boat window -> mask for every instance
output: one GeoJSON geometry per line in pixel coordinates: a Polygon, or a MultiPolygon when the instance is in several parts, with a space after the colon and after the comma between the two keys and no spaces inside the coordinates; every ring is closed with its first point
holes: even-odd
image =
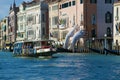
{"type": "Polygon", "coordinates": [[[35,46],[40,46],[40,42],[35,42],[35,46]]]}

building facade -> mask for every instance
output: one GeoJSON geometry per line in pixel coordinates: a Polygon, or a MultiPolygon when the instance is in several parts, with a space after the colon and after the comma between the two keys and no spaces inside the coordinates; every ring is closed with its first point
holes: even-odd
{"type": "Polygon", "coordinates": [[[2,19],[1,22],[1,33],[0,31],[1,35],[1,48],[4,49],[9,49],[9,43],[8,36],[9,38],[8,31],[8,17],[6,17],[2,19]]]}
{"type": "Polygon", "coordinates": [[[108,35],[106,36],[112,37],[113,25],[113,3],[119,1],[117,0],[112,0],[114,1],[110,0],[97,0],[97,25],[98,29],[97,30],[98,38],[103,38],[106,33],[108,35]],[[102,3],[102,7],[101,5],[102,3]]]}
{"type": "Polygon", "coordinates": [[[112,48],[113,36],[113,4],[119,0],[97,0],[98,4],[97,2],[97,34],[99,39],[103,39],[104,41],[105,37],[107,37],[107,48],[111,49],[112,48]]]}
{"type": "Polygon", "coordinates": [[[26,32],[25,33],[21,35],[23,36],[22,40],[26,41],[30,41],[39,40],[49,39],[49,28],[48,24],[49,26],[48,21],[48,6],[44,1],[34,0],[33,1],[25,3],[25,9],[24,13],[21,14],[21,13],[20,12],[18,13],[19,17],[21,17],[19,16],[22,15],[22,16],[25,15],[23,16],[25,17],[21,19],[24,21],[20,21],[18,22],[19,26],[19,30],[18,33],[22,32],[26,32]],[[21,23],[22,25],[22,26],[20,25],[21,23]]]}
{"type": "MultiPolygon", "coordinates": [[[[81,30],[85,30],[87,34],[87,36],[86,34],[84,39],[84,40],[77,39],[81,41],[80,42],[79,44],[84,44],[84,41],[88,40],[93,37],[96,37],[97,27],[96,27],[97,14],[96,10],[97,2],[93,0],[94,1],[88,0],[61,0],[57,1],[59,0],[55,0],[53,1],[49,1],[49,15],[50,31],[52,33],[49,33],[53,35],[52,36],[51,38],[56,38],[56,40],[60,41],[58,42],[64,44],[66,36],[73,28],[74,27],[77,25],[77,29],[74,32],[74,34],[81,30]],[[51,25],[54,23],[56,23],[56,25],[51,25]]],[[[70,41],[67,42],[70,42],[72,41],[72,37],[70,37],[70,41]]]]}
{"type": "Polygon", "coordinates": [[[114,9],[113,13],[114,11],[113,20],[113,46],[119,46],[120,44],[120,14],[119,16],[120,10],[120,2],[118,2],[114,4],[114,9]]]}
{"type": "Polygon", "coordinates": [[[49,4],[49,28],[50,34],[49,32],[50,36],[50,39],[54,40],[56,42],[60,41],[59,40],[59,35],[58,30],[59,32],[58,25],[58,12],[59,8],[58,10],[59,4],[58,6],[58,1],[52,2],[54,1],[50,1],[49,4]]]}
{"type": "Polygon", "coordinates": [[[17,12],[19,11],[19,7],[16,7],[16,3],[14,2],[12,6],[10,7],[9,14],[9,32],[8,30],[9,34],[9,38],[10,44],[13,44],[15,42],[16,42],[17,33],[16,35],[17,31],[17,12]]]}
{"type": "Polygon", "coordinates": [[[17,23],[18,27],[17,30],[17,34],[16,41],[21,41],[25,40],[26,36],[26,3],[24,1],[19,7],[19,12],[17,14],[17,23]]]}

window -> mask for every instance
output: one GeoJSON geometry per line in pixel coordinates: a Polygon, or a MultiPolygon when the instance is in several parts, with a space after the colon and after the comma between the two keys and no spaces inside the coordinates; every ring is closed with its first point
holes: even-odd
{"type": "Polygon", "coordinates": [[[95,29],[92,29],[91,32],[92,37],[96,37],[96,34],[95,29]]]}
{"type": "Polygon", "coordinates": [[[23,34],[22,33],[18,33],[17,36],[18,37],[23,38],[23,34]]]}
{"type": "Polygon", "coordinates": [[[63,36],[62,34],[62,39],[65,39],[66,35],[67,35],[68,31],[64,31],[62,32],[63,36]]]}
{"type": "Polygon", "coordinates": [[[118,17],[119,12],[119,8],[117,6],[116,13],[116,17],[118,17]]]}
{"type": "Polygon", "coordinates": [[[72,1],[72,5],[75,5],[75,1],[72,1]]]}
{"type": "Polygon", "coordinates": [[[83,14],[81,14],[81,21],[83,21],[83,14]]]}
{"type": "Polygon", "coordinates": [[[111,30],[109,26],[107,29],[107,37],[111,37],[111,30]]]}
{"type": "Polygon", "coordinates": [[[34,24],[36,24],[36,16],[34,16],[34,24]]]}
{"type": "Polygon", "coordinates": [[[116,21],[119,20],[119,8],[117,6],[116,10],[116,14],[115,19],[116,21]]]}
{"type": "Polygon", "coordinates": [[[42,22],[45,22],[45,16],[46,15],[42,14],[42,22]]]}
{"type": "Polygon", "coordinates": [[[108,4],[112,3],[112,0],[105,0],[105,3],[110,3],[108,4]]]}
{"type": "Polygon", "coordinates": [[[108,23],[112,23],[112,14],[109,12],[108,11],[105,15],[105,22],[108,23]]]}
{"type": "Polygon", "coordinates": [[[69,2],[69,6],[71,6],[71,2],[69,2]]]}
{"type": "Polygon", "coordinates": [[[23,30],[23,24],[20,24],[20,30],[23,30]]]}
{"type": "Polygon", "coordinates": [[[80,20],[80,24],[83,25],[83,14],[81,14],[80,20]]]}
{"type": "Polygon", "coordinates": [[[83,0],[80,0],[80,4],[84,3],[83,2],[83,0]]]}
{"type": "Polygon", "coordinates": [[[52,34],[54,38],[58,38],[58,31],[54,31],[52,34]]]}
{"type": "Polygon", "coordinates": [[[57,17],[52,17],[52,25],[57,25],[58,23],[58,17],[56,16],[57,17]]]}
{"type": "Polygon", "coordinates": [[[4,32],[6,32],[6,25],[2,25],[4,26],[2,27],[4,32]]]}
{"type": "Polygon", "coordinates": [[[20,16],[19,19],[21,22],[23,20],[23,16],[20,16]]]}
{"type": "Polygon", "coordinates": [[[116,40],[116,44],[118,47],[118,40],[116,40]]]}
{"type": "Polygon", "coordinates": [[[33,30],[29,30],[28,33],[29,37],[31,35],[34,35],[34,31],[33,30]]]}
{"type": "Polygon", "coordinates": [[[6,41],[6,35],[4,35],[3,39],[6,41]]]}
{"type": "Polygon", "coordinates": [[[45,28],[43,26],[42,31],[42,35],[45,35],[45,28]]]}
{"type": "Polygon", "coordinates": [[[73,25],[75,25],[75,16],[73,16],[73,25]]]}
{"type": "Polygon", "coordinates": [[[97,0],[90,0],[90,3],[97,3],[97,0]]]}
{"type": "Polygon", "coordinates": [[[21,35],[22,39],[24,36],[22,33],[21,35]]]}
{"type": "Polygon", "coordinates": [[[62,3],[62,8],[65,8],[69,6],[68,3],[64,3],[63,5],[62,3]]]}
{"type": "Polygon", "coordinates": [[[53,10],[58,10],[58,5],[54,5],[56,6],[52,6],[52,10],[55,11],[53,10]]]}
{"type": "Polygon", "coordinates": [[[63,25],[59,28],[65,28],[67,22],[67,18],[64,18],[60,20],[60,24],[63,25]]]}
{"type": "Polygon", "coordinates": [[[62,8],[61,4],[59,8],[61,9],[62,8]]]}
{"type": "Polygon", "coordinates": [[[91,22],[93,26],[94,25],[96,24],[96,18],[94,14],[93,14],[91,18],[91,22]]]}
{"type": "Polygon", "coordinates": [[[27,24],[31,23],[32,25],[34,21],[34,16],[32,15],[28,15],[27,20],[27,24]]]}

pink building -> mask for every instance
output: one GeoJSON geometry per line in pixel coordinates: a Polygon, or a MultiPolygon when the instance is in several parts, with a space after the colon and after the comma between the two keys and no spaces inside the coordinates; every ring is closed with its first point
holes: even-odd
{"type": "Polygon", "coordinates": [[[72,41],[74,42],[74,46],[75,46],[77,42],[80,46],[81,43],[83,45],[86,40],[87,42],[90,38],[95,37],[96,37],[97,33],[96,35],[97,30],[96,23],[96,5],[97,1],[95,0],[66,0],[56,0],[52,1],[49,1],[49,22],[52,24],[54,20],[55,19],[53,19],[56,14],[57,19],[56,17],[56,23],[57,21],[56,27],[53,27],[53,25],[50,25],[50,31],[53,35],[54,36],[55,32],[54,34],[55,29],[58,34],[56,38],[57,38],[56,41],[58,40],[60,44],[66,44],[67,46],[66,48],[71,45],[72,41]],[[85,30],[85,34],[86,33],[88,34],[80,37],[78,36],[75,37],[79,37],[78,38],[74,40],[76,33],[82,30],[85,30]],[[55,8],[55,3],[57,7],[56,12],[53,11],[53,8],[55,8]],[[69,37],[67,39],[67,36],[71,36],[69,37]],[[68,34],[70,33],[71,35],[68,34]],[[66,43],[67,41],[67,45],[66,43]]]}

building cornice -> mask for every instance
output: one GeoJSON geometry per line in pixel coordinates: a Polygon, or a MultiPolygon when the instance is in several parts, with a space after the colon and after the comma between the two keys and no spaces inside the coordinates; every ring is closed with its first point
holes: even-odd
{"type": "Polygon", "coordinates": [[[114,2],[114,6],[116,6],[120,5],[120,1],[119,1],[115,3],[114,2]]]}

